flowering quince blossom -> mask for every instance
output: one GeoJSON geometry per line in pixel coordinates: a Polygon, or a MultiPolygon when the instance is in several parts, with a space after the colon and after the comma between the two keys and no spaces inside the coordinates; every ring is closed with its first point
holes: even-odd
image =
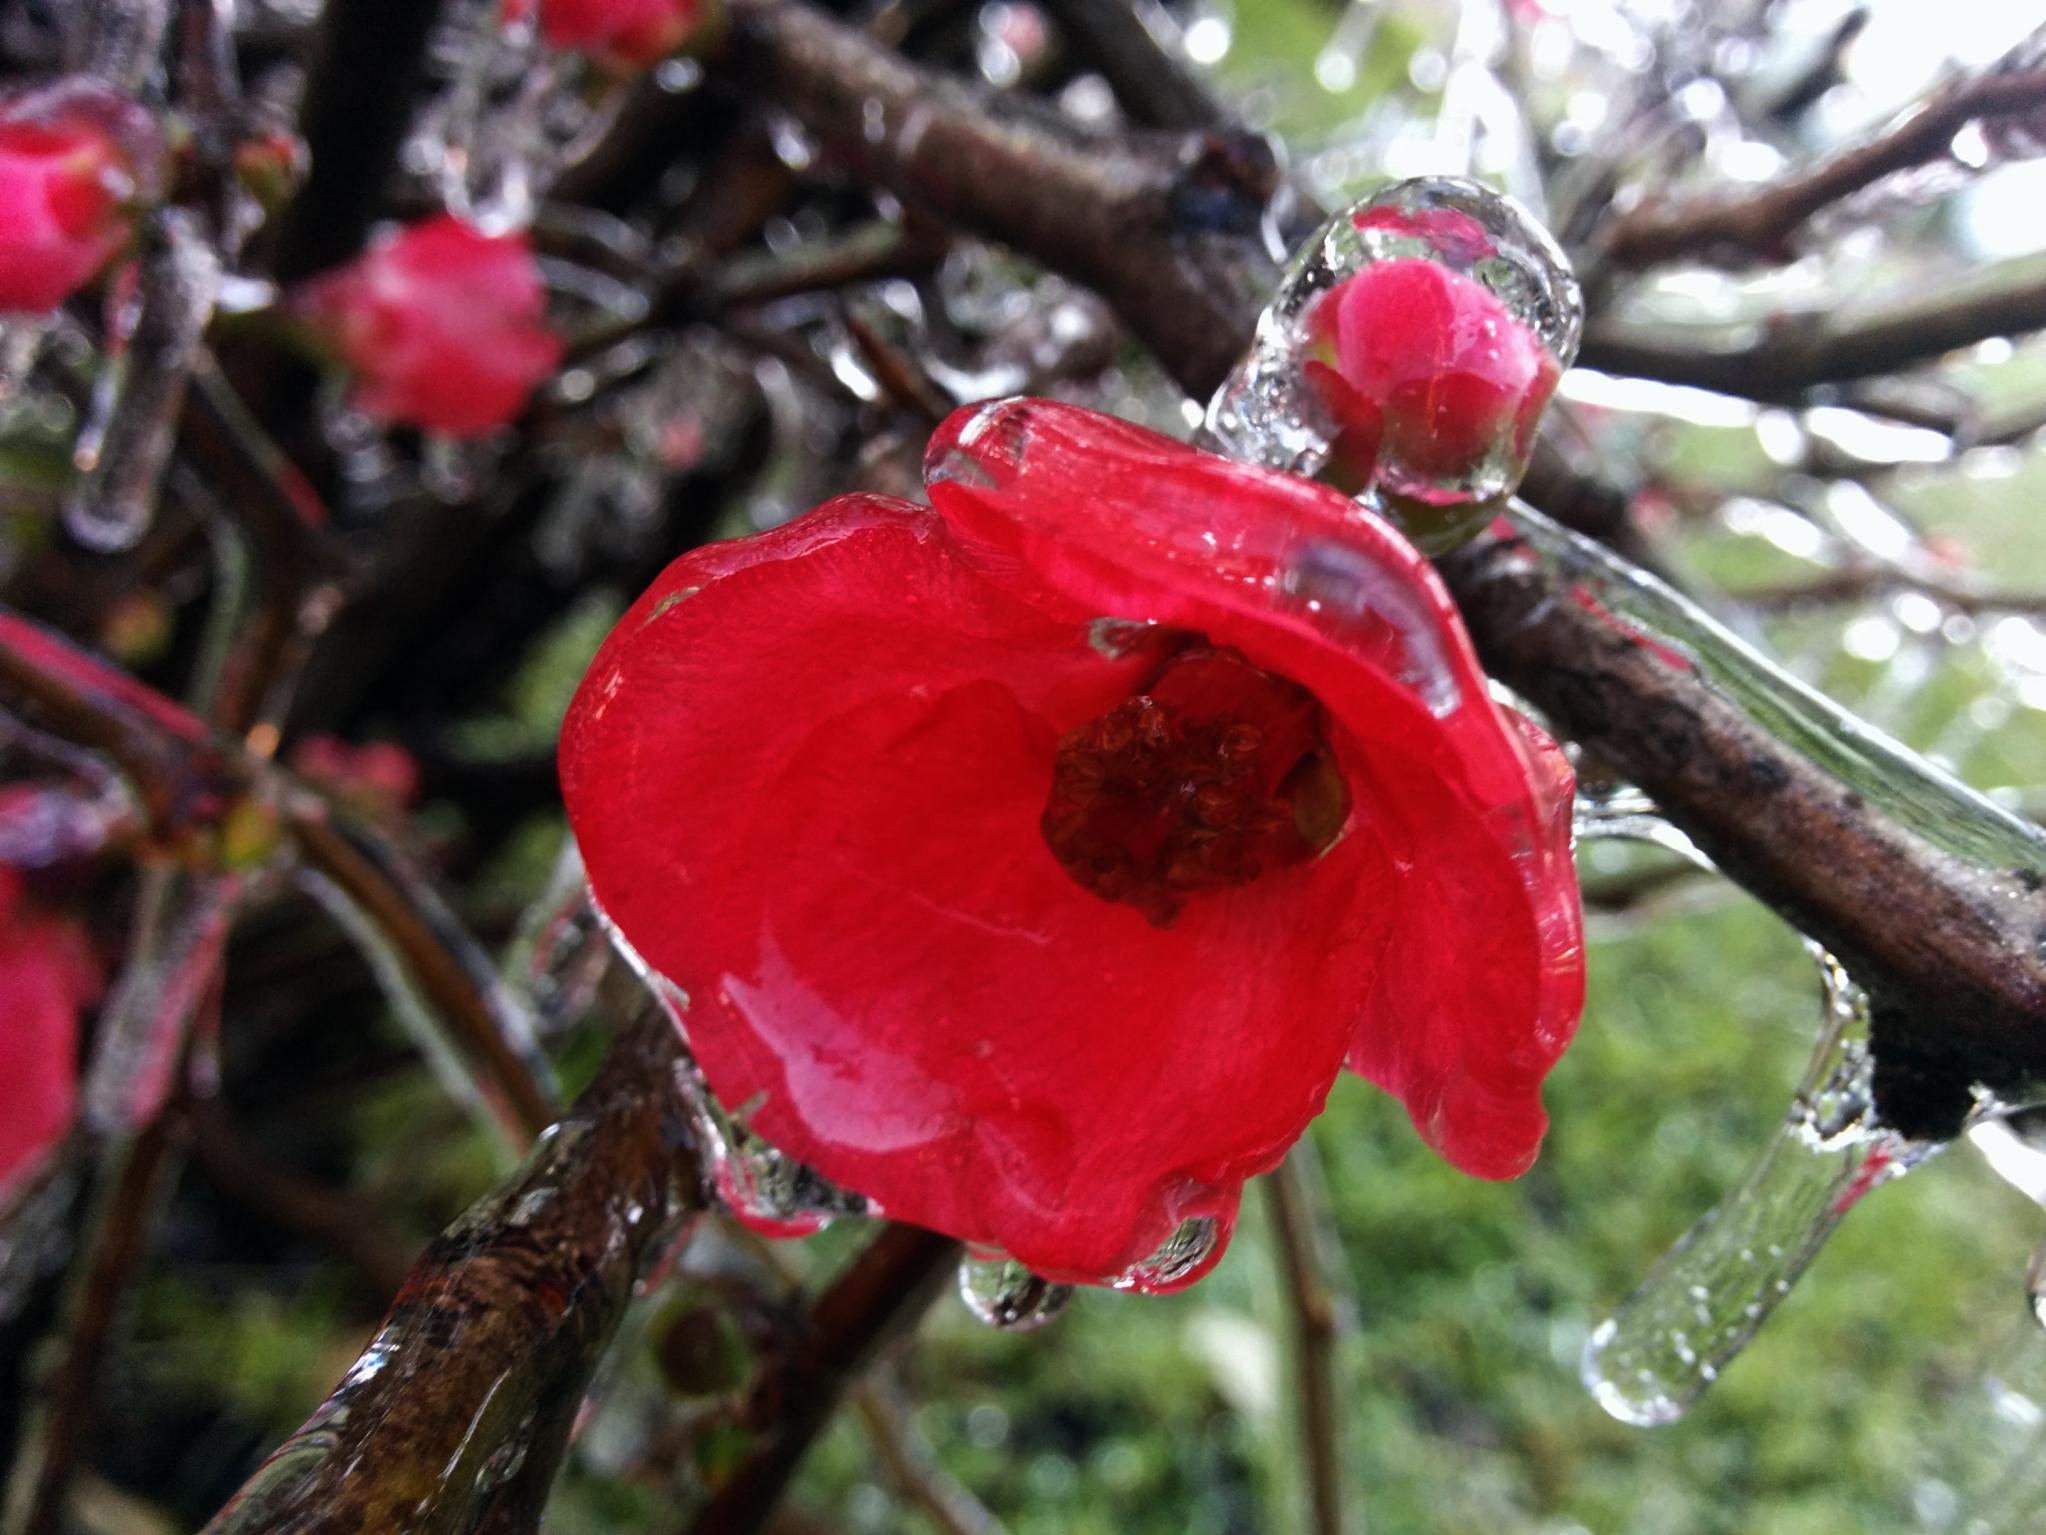
{"type": "Polygon", "coordinates": [[[81,931],[73,924],[34,911],[14,870],[0,865],[0,1083],[0,1211],[4,1209],[68,1131],[74,1115],[77,1090],[78,1015],[100,992],[100,974],[81,931]]]}
{"type": "Polygon", "coordinates": [[[599,653],[569,712],[562,744],[563,789],[597,902],[642,960],[685,992],[688,1041],[711,1088],[753,1133],[899,1218],[1001,1250],[1048,1279],[1099,1283],[1128,1272],[1190,1219],[1213,1219],[1219,1239],[1203,1262],[1144,1289],[1190,1284],[1221,1254],[1245,1179],[1273,1168],[1319,1110],[1344,1063],[1401,1098],[1424,1138],[1466,1172],[1509,1178],[1530,1165],[1546,1125],[1538,1086],[1573,1034],[1583,997],[1581,920],[1569,849],[1570,770],[1552,741],[1494,702],[1448,597],[1428,563],[1387,524],[1327,486],[1227,460],[1077,407],[1021,399],[957,413],[937,433],[927,465],[934,510],[874,495],[843,496],[776,530],[683,555],[627,613],[599,653]]]}
{"type": "MultiPolygon", "coordinates": [[[[1531,449],[1534,430],[1561,374],[1556,360],[1533,333],[1478,281],[1435,261],[1417,257],[1377,262],[1345,279],[1323,295],[1307,318],[1313,347],[1306,374],[1336,429],[1332,462],[1346,488],[1360,491],[1375,482],[1388,491],[1428,502],[1443,498],[1443,486],[1468,478],[1474,467],[1503,458],[1522,463],[1531,449]]],[[[1460,218],[1451,210],[1436,210],[1436,220],[1460,218]]]]}
{"type": "Polygon", "coordinates": [[[525,234],[486,235],[452,215],[440,214],[379,240],[351,263],[308,282],[291,300],[293,310],[356,374],[353,403],[370,416],[455,437],[478,436],[509,423],[562,358],[562,341],[544,324],[545,288],[525,234]]]}
{"type": "Polygon", "coordinates": [[[153,132],[145,113],[133,103],[89,82],[67,82],[13,96],[0,104],[0,312],[41,313],[55,309],[96,275],[129,239],[133,201],[154,180],[150,148],[153,132]]]}
{"type": "MultiPolygon", "coordinates": [[[[675,54],[707,27],[716,0],[538,0],[540,34],[556,49],[586,53],[602,63],[623,70],[644,69],[675,54]]],[[[507,19],[518,20],[530,15],[534,0],[516,0],[506,7],[507,19]]]]}

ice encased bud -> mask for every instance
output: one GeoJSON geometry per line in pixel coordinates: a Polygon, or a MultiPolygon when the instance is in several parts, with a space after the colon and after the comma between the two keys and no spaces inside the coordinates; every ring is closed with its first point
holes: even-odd
{"type": "Polygon", "coordinates": [[[1489,506],[1512,490],[1523,473],[1542,408],[1578,349],[1583,311],[1580,289],[1559,247],[1516,202],[1475,183],[1454,178],[1422,178],[1397,183],[1333,219],[1299,256],[1259,322],[1252,350],[1210,402],[1206,420],[1208,446],[1245,461],[1325,478],[1401,520],[1426,549],[1467,525],[1458,512],[1489,506]]]}

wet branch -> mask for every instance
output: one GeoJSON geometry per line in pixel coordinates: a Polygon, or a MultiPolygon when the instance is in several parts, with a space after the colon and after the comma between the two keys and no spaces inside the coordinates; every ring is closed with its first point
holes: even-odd
{"type": "Polygon", "coordinates": [[[1794,235],[1817,214],[1890,175],[1949,157],[1955,135],[1970,123],[2000,116],[2030,114],[2046,110],[2046,71],[1968,75],[1932,95],[1875,136],[1757,188],[1722,195],[1648,200],[1612,221],[1597,248],[1595,262],[1608,268],[1639,269],[1674,260],[1739,264],[1788,261],[1794,257],[1794,235]]]}
{"type": "Polygon", "coordinates": [[[2046,277],[2035,260],[2007,264],[1968,284],[1970,290],[1839,324],[1830,317],[1784,318],[1768,326],[1758,338],[1720,346],[1634,325],[1593,325],[1586,334],[1579,363],[1602,371],[1695,386],[1758,401],[1791,400],[1815,386],[1903,371],[1989,338],[2019,335],[2046,328],[2046,277]]]}
{"type": "Polygon", "coordinates": [[[680,1045],[665,1017],[649,1006],[620,1034],[596,1080],[515,1177],[448,1228],[420,1258],[376,1337],[331,1397],[209,1525],[207,1534],[450,1535],[460,1530],[537,1530],[536,1485],[543,1496],[592,1373],[641,1277],[658,1257],[681,1217],[700,1205],[700,1175],[676,1075],[680,1045]],[[506,1512],[502,1501],[516,1497],[529,1506],[506,1512]]]}

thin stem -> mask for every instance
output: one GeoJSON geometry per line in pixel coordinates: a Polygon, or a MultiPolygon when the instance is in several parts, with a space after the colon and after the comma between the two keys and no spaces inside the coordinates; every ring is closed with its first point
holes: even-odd
{"type": "Polygon", "coordinates": [[[793,1347],[755,1391],[769,1393],[778,1410],[771,1414],[773,1426],[688,1526],[689,1535],[750,1535],[764,1527],[807,1450],[830,1421],[840,1401],[858,1374],[888,1341],[913,1327],[944,1288],[964,1253],[960,1242],[919,1229],[890,1223],[813,1305],[793,1347]]]}
{"type": "Polygon", "coordinates": [[[1003,1535],[1003,1524],[954,1478],[947,1473],[909,1421],[907,1411],[889,1371],[877,1370],[874,1377],[857,1388],[852,1400],[869,1438],[899,1496],[920,1510],[942,1535],[1003,1535]]]}
{"type": "Polygon", "coordinates": [[[1317,1535],[1342,1535],[1345,1529],[1334,1364],[1338,1320],[1335,1300],[1322,1270],[1314,1216],[1296,1152],[1262,1181],[1272,1225],[1292,1343],[1293,1376],[1298,1396],[1298,1417],[1312,1531],[1317,1535]]]}
{"type": "Polygon", "coordinates": [[[1673,260],[1716,260],[1730,264],[1793,259],[1793,236],[1818,213],[1890,175],[1950,156],[1954,136],[1969,123],[1999,116],[2031,114],[2046,106],[2046,71],[1974,74],[1957,81],[1919,103],[1881,132],[1757,188],[1711,195],[1651,199],[1611,222],[1599,244],[1596,260],[1615,269],[1638,269],[1673,260]]]}

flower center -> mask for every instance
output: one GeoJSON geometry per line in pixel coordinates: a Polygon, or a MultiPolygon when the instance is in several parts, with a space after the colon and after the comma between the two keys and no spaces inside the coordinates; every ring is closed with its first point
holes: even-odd
{"type": "Polygon", "coordinates": [[[1169,925],[1193,895],[1247,884],[1267,871],[1309,860],[1336,840],[1348,812],[1347,792],[1324,735],[1322,707],[1307,689],[1253,666],[1238,652],[1196,640],[1172,656],[1145,689],[1061,739],[1040,829],[1051,852],[1075,882],[1105,900],[1134,906],[1160,927],[1169,925]]]}

